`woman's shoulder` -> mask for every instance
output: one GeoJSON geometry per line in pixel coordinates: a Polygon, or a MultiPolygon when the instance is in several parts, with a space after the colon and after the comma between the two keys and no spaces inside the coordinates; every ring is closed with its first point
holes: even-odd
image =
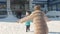
{"type": "Polygon", "coordinates": [[[31,13],[35,15],[36,14],[44,13],[41,11],[35,11],[31,13]]]}

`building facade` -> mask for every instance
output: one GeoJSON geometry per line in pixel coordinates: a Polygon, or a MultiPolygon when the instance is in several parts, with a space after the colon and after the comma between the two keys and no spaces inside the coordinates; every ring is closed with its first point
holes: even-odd
{"type": "MultiPolygon", "coordinates": [[[[19,10],[24,9],[22,10],[30,9],[30,11],[33,11],[34,10],[34,6],[37,5],[41,5],[41,10],[45,12],[46,13],[48,11],[60,11],[60,0],[28,0],[30,1],[27,0],[27,3],[26,1],[16,0],[18,1],[14,0],[0,0],[0,18],[5,17],[7,16],[9,11],[12,11],[13,14],[15,14],[15,11],[19,9],[19,10]]],[[[24,10],[24,12],[25,12],[25,11],[24,10]]]]}
{"type": "Polygon", "coordinates": [[[48,5],[49,11],[60,11],[60,0],[48,0],[48,5]]]}
{"type": "Polygon", "coordinates": [[[60,0],[31,0],[30,3],[30,10],[33,10],[33,7],[36,5],[41,5],[42,10],[45,11],[60,11],[60,0]]]}
{"type": "Polygon", "coordinates": [[[8,16],[7,15],[7,1],[5,0],[0,0],[0,18],[8,16]]]}
{"type": "Polygon", "coordinates": [[[16,0],[18,1],[14,0],[0,0],[0,18],[5,17],[7,17],[10,13],[11,15],[11,11],[13,15],[16,15],[17,10],[18,11],[22,11],[23,13],[23,10],[25,14],[25,10],[29,8],[29,1],[25,0],[27,1],[23,0],[16,0]]]}
{"type": "Polygon", "coordinates": [[[35,10],[33,9],[35,5],[41,5],[41,10],[46,11],[48,11],[47,0],[31,0],[30,3],[30,10],[35,10]]]}

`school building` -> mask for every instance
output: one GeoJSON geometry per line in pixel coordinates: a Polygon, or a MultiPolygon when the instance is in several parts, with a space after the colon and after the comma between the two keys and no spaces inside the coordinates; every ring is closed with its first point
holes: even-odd
{"type": "Polygon", "coordinates": [[[7,17],[8,13],[10,13],[10,10],[14,16],[15,14],[16,16],[16,11],[23,11],[21,12],[25,13],[25,10],[29,9],[31,11],[35,10],[33,9],[35,5],[41,5],[41,10],[45,12],[52,11],[60,11],[60,0],[0,0],[0,18],[5,17],[7,17]]]}

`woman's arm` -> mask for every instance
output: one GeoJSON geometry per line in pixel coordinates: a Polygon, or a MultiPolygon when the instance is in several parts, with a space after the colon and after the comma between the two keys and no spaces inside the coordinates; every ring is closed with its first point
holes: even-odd
{"type": "Polygon", "coordinates": [[[29,20],[33,19],[34,15],[34,13],[31,14],[31,15],[23,18],[18,21],[21,23],[22,23],[28,20],[29,20]]]}

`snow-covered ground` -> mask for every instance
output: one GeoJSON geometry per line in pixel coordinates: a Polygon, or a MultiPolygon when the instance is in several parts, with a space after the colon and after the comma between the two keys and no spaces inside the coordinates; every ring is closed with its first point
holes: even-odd
{"type": "MultiPolygon", "coordinates": [[[[31,23],[31,27],[30,30],[31,28],[30,32],[25,32],[25,25],[20,23],[12,22],[0,22],[0,34],[33,34],[34,26],[33,28],[33,23],[31,23]]],[[[47,22],[49,30],[49,34],[60,34],[59,31],[60,33],[60,21],[49,21],[51,22],[47,22]]]]}

